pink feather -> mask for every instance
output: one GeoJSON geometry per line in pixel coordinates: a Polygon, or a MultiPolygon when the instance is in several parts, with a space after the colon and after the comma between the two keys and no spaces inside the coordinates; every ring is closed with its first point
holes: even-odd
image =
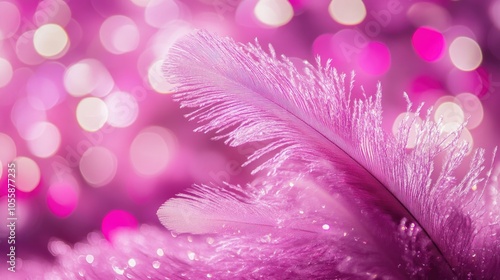
{"type": "MultiPolygon", "coordinates": [[[[214,133],[232,147],[259,142],[264,144],[244,164],[254,166],[255,180],[244,186],[197,185],[189,192],[167,201],[158,211],[159,219],[173,234],[151,227],[142,227],[138,232],[123,232],[114,244],[108,244],[101,238],[91,238],[88,243],[67,250],[58,258],[60,262],[44,275],[68,278],[97,278],[238,279],[492,279],[500,275],[499,212],[496,182],[490,181],[491,171],[485,171],[483,150],[476,151],[464,176],[459,176],[457,170],[463,163],[468,145],[457,140],[461,130],[448,135],[441,134],[441,124],[430,120],[430,110],[418,130],[416,147],[410,150],[405,147],[413,120],[409,115],[402,123],[396,138],[382,131],[381,87],[374,96],[357,98],[352,97],[353,76],[348,80],[329,65],[314,67],[307,63],[299,70],[285,57],[277,58],[271,47],[269,56],[258,44],[241,44],[200,31],[180,40],[171,50],[163,68],[170,82],[179,85],[176,97],[183,107],[191,109],[190,118],[201,123],[197,131],[214,133]]],[[[38,269],[31,270],[22,272],[31,275],[38,269]]],[[[414,113],[421,114],[420,106],[414,113]]]]}

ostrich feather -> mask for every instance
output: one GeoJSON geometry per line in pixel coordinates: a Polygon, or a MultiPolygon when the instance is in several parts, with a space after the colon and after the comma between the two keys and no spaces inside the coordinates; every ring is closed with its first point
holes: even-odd
{"type": "Polygon", "coordinates": [[[167,201],[158,211],[160,222],[172,232],[144,225],[138,231],[123,231],[110,243],[92,234],[86,242],[70,248],[55,241],[50,245],[56,248],[58,261],[51,269],[25,263],[21,278],[85,279],[105,278],[142,279],[383,279],[494,279],[500,275],[500,259],[498,185],[486,163],[485,150],[477,149],[471,159],[466,158],[467,144],[459,141],[461,129],[446,135],[441,132],[442,125],[431,120],[431,111],[423,112],[408,101],[408,116],[401,122],[396,138],[382,129],[381,85],[373,96],[354,97],[354,75],[338,74],[329,62],[297,67],[284,56],[278,58],[271,47],[267,53],[257,44],[241,44],[200,31],[178,41],[171,50],[164,64],[164,71],[170,83],[178,85],[176,96],[182,107],[189,109],[188,118],[201,124],[196,131],[213,134],[231,147],[262,143],[244,164],[253,166],[254,180],[245,185],[195,185],[191,190],[167,201]],[[418,127],[415,149],[405,148],[415,115],[423,115],[425,121],[418,127]],[[465,175],[458,172],[469,161],[465,175]]]}

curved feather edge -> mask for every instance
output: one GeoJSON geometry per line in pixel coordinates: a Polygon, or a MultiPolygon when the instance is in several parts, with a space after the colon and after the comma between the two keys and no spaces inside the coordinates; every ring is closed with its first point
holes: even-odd
{"type": "MultiPolygon", "coordinates": [[[[500,242],[497,237],[499,214],[496,198],[487,195],[498,190],[498,185],[490,180],[491,168],[485,173],[483,149],[476,150],[465,175],[459,179],[457,169],[463,164],[468,146],[459,140],[462,127],[450,134],[442,134],[442,123],[431,120],[431,110],[427,111],[424,122],[418,127],[416,145],[411,151],[405,147],[415,119],[408,114],[401,124],[397,138],[387,135],[382,128],[381,86],[374,97],[352,98],[351,94],[354,86],[352,77],[346,90],[345,75],[339,73],[328,63],[314,67],[305,62],[302,69],[298,69],[285,57],[277,58],[271,46],[268,54],[257,44],[238,44],[228,38],[221,38],[200,31],[181,40],[172,48],[163,68],[170,83],[180,85],[176,97],[181,102],[181,106],[195,109],[188,117],[201,123],[197,131],[217,133],[216,139],[225,139],[225,143],[233,147],[255,142],[265,142],[265,146],[249,157],[247,164],[260,160],[253,173],[264,172],[267,182],[255,188],[243,188],[239,190],[251,198],[250,207],[254,207],[267,199],[275,202],[273,195],[281,190],[289,178],[312,181],[331,196],[343,197],[331,203],[330,208],[352,214],[357,207],[376,214],[379,210],[389,218],[373,222],[374,214],[353,215],[362,222],[356,226],[361,235],[374,237],[373,228],[393,225],[408,218],[414,227],[421,227],[458,278],[492,278],[499,274],[500,242]],[[382,186],[391,193],[386,194],[376,186],[382,186]],[[435,164],[440,159],[443,165],[435,164]],[[353,180],[357,176],[363,180],[353,180]]],[[[205,187],[195,197],[167,201],[157,213],[165,226],[172,230],[193,227],[188,221],[172,220],[185,205],[196,206],[199,210],[191,213],[208,220],[227,215],[227,209],[205,215],[204,208],[227,204],[226,199],[207,199],[214,188],[205,187]]],[[[340,217],[325,214],[330,222],[342,230],[348,213],[340,217]]],[[[250,215],[234,211],[238,219],[226,222],[238,228],[250,215]]],[[[190,232],[205,233],[219,232],[211,228],[194,226],[190,232]]],[[[274,206],[272,212],[286,212],[292,203],[274,206]]],[[[337,254],[337,259],[348,259],[354,247],[337,254]]],[[[271,218],[276,228],[282,227],[283,219],[271,218]]],[[[374,243],[388,242],[379,236],[374,243]]],[[[414,113],[418,117],[421,113],[420,106],[414,113]]],[[[412,106],[408,100],[408,113],[412,106]]]]}

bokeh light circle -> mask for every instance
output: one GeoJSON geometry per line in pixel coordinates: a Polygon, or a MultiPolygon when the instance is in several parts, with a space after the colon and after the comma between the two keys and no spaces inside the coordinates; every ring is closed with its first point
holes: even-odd
{"type": "Polygon", "coordinates": [[[16,167],[16,173],[17,175],[16,186],[18,190],[28,193],[33,191],[40,183],[41,175],[40,169],[36,162],[30,158],[26,157],[19,157],[14,160],[16,167]]]}
{"type": "Polygon", "coordinates": [[[7,85],[11,80],[13,76],[13,71],[12,66],[9,61],[5,59],[0,57],[0,88],[1,88],[7,85]]]}
{"type": "Polygon", "coordinates": [[[292,5],[286,0],[259,0],[255,6],[254,10],[254,14],[257,19],[262,23],[268,26],[273,27],[277,27],[282,26],[286,24],[293,18],[294,12],[292,5]]]}
{"type": "Polygon", "coordinates": [[[122,54],[130,52],[135,50],[138,46],[140,39],[139,29],[138,28],[134,21],[127,17],[122,15],[116,15],[108,18],[104,21],[99,30],[100,40],[103,45],[108,52],[115,54],[122,54]]]}
{"type": "Polygon", "coordinates": [[[415,51],[422,59],[426,61],[431,62],[435,61],[439,59],[443,56],[445,47],[445,40],[443,35],[438,31],[428,27],[419,27],[414,33],[412,37],[412,44],[415,51]]]}
{"type": "Polygon", "coordinates": [[[108,184],[115,177],[117,169],[117,158],[111,151],[104,147],[98,146],[94,147],[91,147],[84,152],[80,160],[79,167],[80,171],[86,182],[90,184],[95,187],[100,187],[108,184]]]}
{"type": "Polygon", "coordinates": [[[400,113],[396,118],[393,124],[392,131],[394,136],[398,136],[400,132],[399,130],[401,126],[403,121],[406,117],[411,123],[411,124],[408,136],[406,147],[410,149],[415,147],[417,143],[417,139],[419,130],[423,122],[423,120],[418,116],[413,113],[400,113]]]}
{"type": "Polygon", "coordinates": [[[28,147],[32,154],[38,157],[42,158],[46,158],[51,156],[55,154],[59,148],[61,141],[61,135],[59,130],[54,124],[47,122],[38,122],[31,126],[29,134],[27,141],[28,147]]]}
{"type": "Polygon", "coordinates": [[[447,101],[438,105],[437,109],[435,111],[434,115],[434,119],[437,123],[441,118],[444,124],[449,123],[456,123],[457,125],[461,125],[465,120],[465,115],[462,109],[458,104],[454,102],[447,101]]]}
{"type": "Polygon", "coordinates": [[[420,27],[425,26],[441,31],[445,31],[451,26],[452,20],[450,15],[447,9],[440,5],[436,3],[428,2],[416,2],[408,9],[407,14],[408,19],[416,26],[420,27]]]}
{"type": "Polygon", "coordinates": [[[465,114],[465,117],[468,119],[467,126],[468,129],[473,129],[477,127],[482,123],[484,116],[484,111],[483,106],[480,100],[476,95],[469,93],[462,93],[458,95],[457,94],[456,98],[460,104],[465,114]]]}
{"type": "Polygon", "coordinates": [[[453,40],[449,48],[449,54],[452,62],[454,66],[461,70],[466,71],[470,71],[474,70],[479,67],[482,62],[483,58],[481,48],[475,40],[468,37],[462,37],[458,37],[453,40]]]}
{"type": "Polygon", "coordinates": [[[45,110],[38,110],[32,106],[27,98],[22,98],[18,99],[12,108],[11,113],[11,118],[12,122],[16,128],[20,136],[25,139],[30,139],[31,128],[35,123],[45,121],[47,117],[45,110]]]}
{"type": "Polygon", "coordinates": [[[456,95],[465,92],[469,92],[475,94],[480,97],[484,96],[487,92],[491,90],[491,86],[492,86],[489,75],[487,71],[480,67],[473,71],[464,71],[456,68],[452,68],[448,74],[446,81],[447,89],[451,94],[456,95]]]}
{"type": "Polygon", "coordinates": [[[159,93],[166,94],[171,93],[175,90],[175,86],[171,84],[167,81],[163,75],[161,68],[162,68],[163,62],[162,60],[158,60],[151,65],[148,71],[148,81],[153,90],[154,90],[159,93]]]}
{"type": "Polygon", "coordinates": [[[8,38],[14,35],[18,29],[21,21],[21,16],[17,7],[17,6],[10,2],[4,1],[0,1],[0,40],[8,38]]]}
{"type": "Polygon", "coordinates": [[[59,58],[67,48],[69,43],[69,38],[65,30],[59,25],[50,23],[45,25],[40,26],[36,31],[33,38],[33,42],[36,52],[42,56],[47,58],[51,58],[55,57],[59,58]]]}
{"type": "Polygon", "coordinates": [[[77,97],[83,96],[89,94],[100,97],[107,96],[114,86],[114,82],[110,74],[104,65],[99,61],[95,59],[84,59],[70,66],[66,71],[64,77],[64,86],[70,95],[77,97]]]}
{"type": "Polygon", "coordinates": [[[70,22],[71,18],[71,11],[68,5],[65,1],[61,0],[44,0],[39,2],[35,13],[33,17],[35,23],[39,26],[46,24],[51,23],[57,24],[61,26],[66,26],[70,22]]]}
{"type": "Polygon", "coordinates": [[[139,111],[139,106],[135,98],[130,94],[126,92],[113,92],[106,97],[105,102],[108,109],[109,115],[107,119],[108,124],[114,127],[128,127],[137,119],[139,111]]]}
{"type": "Polygon", "coordinates": [[[17,149],[14,141],[9,135],[2,133],[0,133],[0,162],[4,164],[4,166],[6,166],[16,157],[17,149]]]}
{"type": "Polygon", "coordinates": [[[99,98],[93,97],[89,97],[81,100],[78,105],[76,110],[76,114],[77,120],[79,124],[83,129],[87,131],[94,132],[98,130],[103,127],[106,122],[108,118],[108,109],[105,102],[99,98]]]}
{"type": "Polygon", "coordinates": [[[389,49],[384,43],[380,42],[370,42],[362,49],[358,59],[358,65],[365,73],[373,75],[382,75],[386,73],[389,69],[391,65],[391,54],[389,49]]]}
{"type": "MultiPolygon", "coordinates": [[[[437,100],[435,105],[437,108],[434,113],[434,119],[437,123],[441,119],[441,133],[444,138],[444,145],[448,145],[452,141],[454,136],[452,133],[456,132],[464,124],[465,118],[465,114],[462,108],[459,104],[455,102],[455,98],[448,96],[444,96],[437,100]]],[[[470,145],[467,154],[471,152],[473,145],[473,141],[472,136],[468,129],[464,127],[460,136],[460,141],[467,141],[470,145]]]]}
{"type": "Polygon", "coordinates": [[[79,196],[79,188],[76,182],[58,182],[60,183],[55,183],[50,186],[47,193],[47,205],[51,212],[55,215],[61,218],[67,217],[73,213],[76,208],[78,204],[79,196]]]}
{"type": "Polygon", "coordinates": [[[57,62],[46,62],[39,67],[34,75],[29,78],[26,85],[27,98],[32,107],[39,110],[49,110],[64,100],[66,96],[63,85],[63,77],[65,69],[65,66],[57,62]]]}
{"type": "MultiPolygon", "coordinates": [[[[443,143],[444,147],[445,146],[450,144],[454,137],[454,134],[460,127],[459,123],[451,122],[449,123],[444,123],[441,127],[441,134],[444,138],[445,140],[443,143]]],[[[461,131],[460,135],[459,136],[459,142],[467,142],[469,146],[468,145],[468,150],[466,151],[466,155],[469,155],[473,149],[474,145],[474,140],[472,136],[472,135],[468,129],[464,127],[461,131]]]]}
{"type": "Polygon", "coordinates": [[[128,212],[121,210],[112,210],[106,214],[102,221],[101,225],[101,229],[103,234],[108,240],[112,240],[113,236],[118,230],[126,228],[136,228],[138,224],[137,220],[133,215],[128,212]]]}
{"type": "Polygon", "coordinates": [[[145,20],[150,26],[158,28],[162,28],[166,26],[170,22],[174,20],[179,18],[181,11],[179,5],[173,0],[150,0],[145,9],[145,20]]]}
{"type": "Polygon", "coordinates": [[[332,0],[329,5],[328,10],[332,18],[337,22],[344,25],[355,25],[361,23],[365,18],[367,13],[366,8],[362,0],[332,0]]]}
{"type": "Polygon", "coordinates": [[[166,169],[172,158],[172,154],[175,152],[176,146],[176,142],[175,135],[170,131],[164,128],[158,127],[149,127],[142,130],[134,139],[130,147],[130,161],[135,170],[139,175],[146,176],[154,176],[162,173],[166,169]]]}
{"type": "Polygon", "coordinates": [[[35,30],[31,30],[22,34],[17,40],[15,49],[17,58],[22,62],[28,65],[35,65],[39,64],[46,59],[40,55],[35,48],[34,44],[34,40],[35,30]]]}

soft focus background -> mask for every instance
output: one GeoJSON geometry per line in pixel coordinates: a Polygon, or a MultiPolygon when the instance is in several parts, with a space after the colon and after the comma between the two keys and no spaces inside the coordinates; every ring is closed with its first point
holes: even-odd
{"type": "MultiPolygon", "coordinates": [[[[53,240],[61,240],[71,244],[85,239],[88,232],[101,231],[107,237],[120,226],[134,227],[142,223],[159,225],[155,212],[163,202],[196,182],[246,182],[249,171],[240,167],[244,160],[255,148],[231,149],[218,142],[210,141],[210,136],[191,132],[197,125],[187,121],[170,94],[173,88],[162,78],[161,67],[162,59],[176,39],[196,28],[202,28],[246,43],[257,38],[262,46],[272,43],[278,54],[284,54],[297,63],[305,59],[313,62],[317,55],[330,59],[339,70],[357,73],[357,93],[362,85],[367,94],[375,94],[378,81],[383,84],[385,124],[389,133],[398,124],[407,105],[403,93],[407,93],[416,108],[422,101],[436,109],[431,118],[443,118],[445,133],[456,128],[466,119],[470,119],[461,137],[470,143],[472,148],[485,147],[490,151],[499,144],[500,66],[500,0],[416,1],[412,0],[68,0],[0,0],[0,216],[7,224],[7,165],[14,159],[17,165],[17,255],[23,259],[44,258],[50,261],[53,240]]],[[[0,226],[0,249],[5,257],[8,227],[0,226]]],[[[410,138],[408,148],[414,147],[410,138]]]]}

